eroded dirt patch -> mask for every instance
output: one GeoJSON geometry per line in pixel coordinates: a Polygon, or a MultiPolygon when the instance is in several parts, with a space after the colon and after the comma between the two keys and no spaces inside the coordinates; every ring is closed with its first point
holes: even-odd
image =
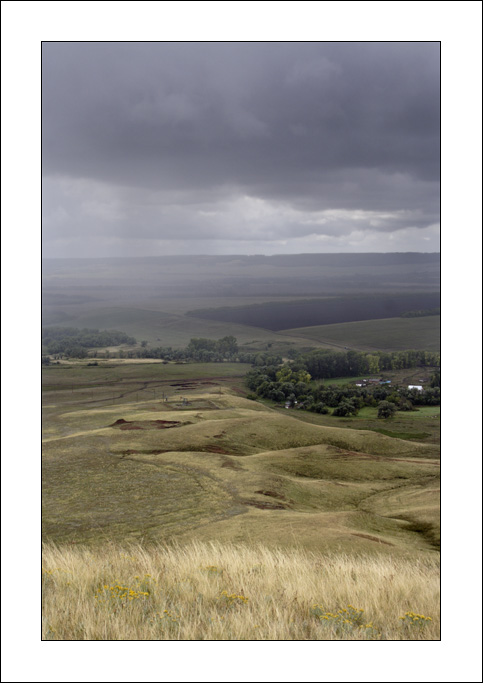
{"type": "Polygon", "coordinates": [[[250,505],[259,509],[283,510],[287,509],[287,506],[282,504],[276,503],[258,501],[250,500],[241,501],[246,505],[250,505]]]}
{"type": "Polygon", "coordinates": [[[164,449],[160,450],[161,449],[139,450],[131,449],[127,449],[114,454],[114,456],[119,454],[122,458],[128,455],[157,455],[162,454],[168,452],[172,452],[168,449],[164,449]]]}
{"type": "Polygon", "coordinates": [[[163,429],[174,428],[182,425],[182,423],[178,421],[160,420],[150,420],[144,421],[140,420],[136,421],[127,421],[123,419],[118,419],[108,427],[114,427],[124,431],[129,430],[163,429]]]}
{"type": "Polygon", "coordinates": [[[221,467],[226,468],[230,468],[236,470],[242,470],[245,468],[240,467],[237,463],[229,459],[226,459],[222,461],[221,467]]]}
{"type": "Polygon", "coordinates": [[[254,492],[262,495],[271,497],[282,500],[286,500],[286,498],[283,494],[272,491],[263,490],[259,490],[254,492]]]}
{"type": "Polygon", "coordinates": [[[218,384],[214,382],[208,381],[186,381],[184,382],[180,382],[170,383],[169,386],[187,390],[192,390],[204,386],[218,386],[218,384]]]}
{"type": "Polygon", "coordinates": [[[229,451],[228,451],[221,447],[216,445],[207,445],[209,446],[204,446],[199,449],[203,452],[214,453],[228,455],[232,455],[233,453],[229,451]]]}

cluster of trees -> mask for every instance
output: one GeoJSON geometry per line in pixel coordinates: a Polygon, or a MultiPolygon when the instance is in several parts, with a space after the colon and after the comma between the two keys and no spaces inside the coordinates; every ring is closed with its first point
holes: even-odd
{"type": "Polygon", "coordinates": [[[221,362],[227,360],[238,360],[240,355],[236,338],[230,335],[218,340],[203,338],[192,338],[187,346],[183,349],[174,349],[171,347],[156,347],[148,348],[145,342],[141,342],[141,348],[128,350],[124,352],[120,351],[118,355],[121,357],[134,358],[157,358],[169,361],[221,362]]]}
{"type": "Polygon", "coordinates": [[[222,362],[227,361],[251,364],[256,365],[279,364],[283,361],[281,357],[268,352],[251,353],[240,351],[237,340],[234,336],[230,335],[217,340],[202,338],[192,338],[187,347],[180,349],[174,349],[170,347],[158,347],[148,348],[144,345],[140,348],[127,350],[121,350],[116,354],[120,357],[133,358],[155,358],[167,361],[208,362],[222,362]]]}
{"type": "Polygon", "coordinates": [[[170,347],[160,347],[148,348],[147,341],[141,341],[140,345],[136,345],[136,340],[120,332],[114,331],[100,332],[96,330],[80,330],[76,328],[48,328],[42,331],[42,364],[48,365],[51,361],[48,354],[52,355],[56,358],[63,356],[77,358],[115,358],[158,359],[167,361],[210,362],[219,362],[230,361],[251,364],[255,366],[278,365],[282,363],[282,357],[269,351],[263,352],[251,353],[240,351],[237,340],[234,336],[229,335],[217,340],[205,338],[192,338],[185,349],[174,349],[170,347]],[[99,347],[121,344],[128,344],[137,348],[120,349],[117,351],[98,351],[99,347]]]}
{"type": "Polygon", "coordinates": [[[412,410],[421,405],[440,405],[440,387],[431,387],[422,391],[400,387],[396,389],[387,385],[376,385],[364,387],[349,385],[342,387],[331,385],[318,385],[311,381],[311,375],[295,363],[290,366],[286,365],[282,367],[274,365],[255,368],[246,375],[246,384],[252,393],[251,398],[263,397],[279,403],[286,402],[291,406],[319,413],[330,413],[329,408],[333,409],[332,414],[341,417],[356,415],[363,406],[379,407],[380,417],[389,417],[397,410],[403,411],[412,410]]]}
{"type": "Polygon", "coordinates": [[[62,327],[51,327],[42,329],[42,345],[44,354],[57,355],[64,355],[70,357],[87,357],[89,349],[123,344],[132,345],[136,345],[136,340],[124,333],[116,330],[100,331],[97,329],[85,329],[62,327]]]}
{"type": "Polygon", "coordinates": [[[306,398],[306,395],[309,390],[310,374],[303,369],[297,370],[292,369],[287,366],[280,367],[277,365],[267,365],[252,369],[248,374],[247,372],[246,383],[249,388],[259,396],[267,398],[276,402],[290,401],[293,405],[297,399],[306,398]]]}
{"type": "Polygon", "coordinates": [[[440,307],[435,307],[437,308],[424,309],[407,311],[399,316],[405,318],[422,317],[440,315],[440,307]]]}
{"type": "Polygon", "coordinates": [[[203,338],[192,338],[186,348],[186,353],[194,360],[204,360],[211,355],[218,356],[222,359],[232,359],[238,357],[238,347],[237,340],[234,336],[230,335],[217,340],[203,338]]]}
{"type": "Polygon", "coordinates": [[[303,367],[315,379],[324,379],[336,377],[354,377],[364,375],[376,375],[382,371],[403,369],[422,366],[440,366],[440,354],[436,352],[411,350],[394,352],[381,352],[367,353],[350,350],[342,352],[338,352],[327,349],[319,349],[297,356],[296,360],[297,367],[303,367]]]}

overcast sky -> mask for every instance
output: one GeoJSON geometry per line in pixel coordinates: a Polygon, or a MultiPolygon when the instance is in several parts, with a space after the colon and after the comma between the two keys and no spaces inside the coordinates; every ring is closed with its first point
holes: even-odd
{"type": "Polygon", "coordinates": [[[439,43],[406,42],[326,43],[217,43],[173,42],[157,43],[43,42],[42,57],[43,257],[134,256],[176,254],[258,254],[324,252],[439,251],[439,126],[440,108],[439,43]]]}

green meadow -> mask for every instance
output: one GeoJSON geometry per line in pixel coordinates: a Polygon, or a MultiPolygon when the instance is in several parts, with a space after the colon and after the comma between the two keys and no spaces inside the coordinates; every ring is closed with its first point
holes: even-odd
{"type": "Polygon", "coordinates": [[[423,317],[407,318],[393,318],[340,323],[282,330],[282,334],[302,337],[321,344],[334,345],[361,350],[367,350],[396,351],[410,349],[439,350],[440,346],[440,315],[423,317]]]}

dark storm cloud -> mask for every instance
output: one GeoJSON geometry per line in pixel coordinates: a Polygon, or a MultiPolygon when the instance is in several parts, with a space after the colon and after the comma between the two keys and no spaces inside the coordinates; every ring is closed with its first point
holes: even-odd
{"type": "Polygon", "coordinates": [[[354,233],[390,233],[411,229],[423,230],[439,222],[439,43],[43,43],[43,144],[45,244],[65,244],[82,229],[86,240],[95,235],[114,240],[187,240],[198,239],[262,241],[266,242],[320,236],[337,238],[354,233]]]}

